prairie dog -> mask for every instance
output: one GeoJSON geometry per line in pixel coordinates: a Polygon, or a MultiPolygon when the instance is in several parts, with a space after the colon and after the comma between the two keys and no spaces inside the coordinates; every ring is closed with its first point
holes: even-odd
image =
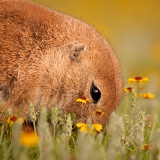
{"type": "Polygon", "coordinates": [[[28,116],[28,106],[31,101],[33,103],[37,112],[44,106],[48,108],[55,105],[63,109],[67,112],[74,112],[80,117],[79,121],[84,121],[89,117],[94,119],[95,123],[105,124],[111,113],[113,111],[118,107],[122,94],[122,83],[119,63],[112,49],[106,40],[102,36],[98,34],[96,30],[81,20],[76,19],[68,15],[54,11],[28,1],[16,0],[2,0],[0,3],[0,92],[2,103],[1,111],[6,109],[8,107],[12,108],[14,114],[27,118],[28,116]],[[91,101],[82,107],[82,103],[76,103],[76,98],[88,97],[91,101]],[[103,116],[95,115],[95,111],[99,111],[103,112],[103,116]]]}

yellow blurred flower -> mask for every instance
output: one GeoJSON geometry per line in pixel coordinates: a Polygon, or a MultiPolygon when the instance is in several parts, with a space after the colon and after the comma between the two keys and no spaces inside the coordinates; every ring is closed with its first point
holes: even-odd
{"type": "Polygon", "coordinates": [[[150,93],[143,93],[145,94],[140,94],[141,97],[145,99],[151,99],[155,97],[154,94],[150,93]]]}
{"type": "Polygon", "coordinates": [[[127,87],[129,88],[125,88],[123,89],[125,93],[129,93],[132,92],[132,87],[127,87]]]}
{"type": "Polygon", "coordinates": [[[91,132],[92,134],[95,130],[99,132],[102,130],[102,125],[100,124],[92,124],[92,127],[91,132]]]}
{"type": "Polygon", "coordinates": [[[76,99],[76,102],[79,102],[85,104],[88,102],[90,102],[90,99],[88,98],[83,97],[81,98],[76,99]]]}
{"type": "MultiPolygon", "coordinates": [[[[80,131],[85,133],[89,133],[88,132],[87,124],[83,123],[77,123],[76,125],[79,129],[80,127],[80,131]]],[[[90,132],[92,135],[94,131],[96,131],[100,132],[102,129],[102,125],[100,124],[92,124],[91,131],[90,132]]]]}
{"type": "Polygon", "coordinates": [[[144,82],[149,82],[149,79],[145,77],[146,78],[143,78],[139,76],[138,76],[134,78],[129,78],[128,81],[130,83],[132,83],[141,82],[139,83],[144,82]]]}
{"type": "Polygon", "coordinates": [[[24,122],[24,118],[18,118],[17,122],[19,122],[21,124],[25,123],[24,122]]]}
{"type": "Polygon", "coordinates": [[[93,114],[97,116],[97,117],[100,116],[104,115],[104,113],[101,109],[97,109],[99,110],[93,111],[93,114]]]}
{"type": "Polygon", "coordinates": [[[142,150],[144,151],[148,151],[153,149],[149,146],[150,145],[145,144],[142,146],[142,150]]]}
{"type": "Polygon", "coordinates": [[[22,146],[27,147],[32,147],[38,145],[39,141],[39,137],[38,136],[34,131],[33,129],[29,129],[29,127],[25,128],[22,132],[20,136],[20,142],[22,146]]]}
{"type": "Polygon", "coordinates": [[[16,122],[20,122],[18,123],[22,124],[24,123],[24,119],[22,118],[18,118],[17,116],[13,115],[9,117],[8,116],[7,123],[8,125],[9,123],[10,127],[16,122]]]}
{"type": "Polygon", "coordinates": [[[80,131],[85,133],[89,133],[88,132],[87,124],[83,123],[77,123],[76,125],[79,129],[80,127],[80,131]]]}

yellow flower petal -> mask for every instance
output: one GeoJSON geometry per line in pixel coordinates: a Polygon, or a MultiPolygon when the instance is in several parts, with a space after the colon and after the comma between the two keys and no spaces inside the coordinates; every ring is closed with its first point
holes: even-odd
{"type": "Polygon", "coordinates": [[[25,123],[24,122],[24,118],[18,118],[17,122],[19,122],[21,124],[25,123]]]}
{"type": "Polygon", "coordinates": [[[10,128],[14,123],[15,122],[11,121],[9,125],[10,125],[10,128]]]}
{"type": "Polygon", "coordinates": [[[148,93],[148,97],[150,98],[154,98],[155,97],[154,94],[148,93]]]}
{"type": "Polygon", "coordinates": [[[84,123],[77,123],[76,126],[81,129],[79,130],[82,132],[88,133],[88,129],[86,124],[84,123]]]}
{"type": "MultiPolygon", "coordinates": [[[[80,127],[80,131],[85,133],[89,133],[88,132],[87,124],[83,123],[77,123],[76,125],[79,129],[80,127]]],[[[92,124],[91,131],[90,132],[92,135],[95,130],[99,132],[102,130],[102,125],[100,124],[92,124]]]]}
{"type": "Polygon", "coordinates": [[[81,127],[80,130],[81,132],[88,133],[88,130],[87,125],[85,125],[81,127]]]}
{"type": "Polygon", "coordinates": [[[77,127],[81,127],[87,124],[83,123],[77,123],[76,125],[77,127]]]}
{"type": "Polygon", "coordinates": [[[124,92],[128,93],[129,91],[128,92],[127,88],[122,89],[124,90],[124,92]]]}
{"type": "Polygon", "coordinates": [[[93,129],[97,130],[99,133],[102,129],[102,125],[100,124],[94,124],[92,125],[93,129]]]}
{"type": "Polygon", "coordinates": [[[85,101],[90,102],[90,99],[88,98],[85,99],[87,100],[85,101]]]}
{"type": "Polygon", "coordinates": [[[149,79],[145,77],[145,78],[142,79],[143,82],[149,82],[149,79]]]}
{"type": "Polygon", "coordinates": [[[154,98],[154,94],[150,93],[143,93],[145,94],[140,94],[141,97],[146,99],[150,99],[154,98]]]}
{"type": "Polygon", "coordinates": [[[135,83],[137,81],[133,78],[129,78],[128,81],[130,83],[135,83]]]}
{"type": "Polygon", "coordinates": [[[24,131],[21,133],[20,140],[21,144],[25,147],[31,147],[37,145],[38,145],[39,141],[39,138],[37,134],[33,131],[29,132],[24,131]]]}
{"type": "Polygon", "coordinates": [[[10,122],[10,116],[7,120],[7,124],[10,124],[11,120],[10,122]]]}
{"type": "Polygon", "coordinates": [[[79,98],[75,100],[77,101],[75,102],[78,102],[86,104],[86,103],[91,101],[90,100],[89,98],[79,98]]]}
{"type": "Polygon", "coordinates": [[[75,101],[78,102],[86,104],[87,103],[86,100],[79,98],[75,101]]]}

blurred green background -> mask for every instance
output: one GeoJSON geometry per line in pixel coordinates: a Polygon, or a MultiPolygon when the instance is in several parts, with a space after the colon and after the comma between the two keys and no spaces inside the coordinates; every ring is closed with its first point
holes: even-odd
{"type": "Polygon", "coordinates": [[[160,107],[160,95],[160,32],[160,0],[96,0],[89,1],[85,0],[31,0],[49,8],[54,9],[61,12],[66,13],[74,17],[79,18],[91,25],[94,26],[99,33],[108,40],[112,47],[115,51],[121,65],[124,84],[127,85],[127,79],[130,77],[140,76],[145,77],[149,77],[150,81],[145,91],[155,94],[156,98],[152,101],[152,105],[160,107]]]}

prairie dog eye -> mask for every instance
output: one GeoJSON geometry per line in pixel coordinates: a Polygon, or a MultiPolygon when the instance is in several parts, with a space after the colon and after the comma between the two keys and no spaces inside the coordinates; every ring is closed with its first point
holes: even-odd
{"type": "Polygon", "coordinates": [[[96,85],[92,84],[91,88],[90,89],[90,94],[92,98],[94,103],[97,103],[101,97],[101,93],[99,89],[96,85]]]}

